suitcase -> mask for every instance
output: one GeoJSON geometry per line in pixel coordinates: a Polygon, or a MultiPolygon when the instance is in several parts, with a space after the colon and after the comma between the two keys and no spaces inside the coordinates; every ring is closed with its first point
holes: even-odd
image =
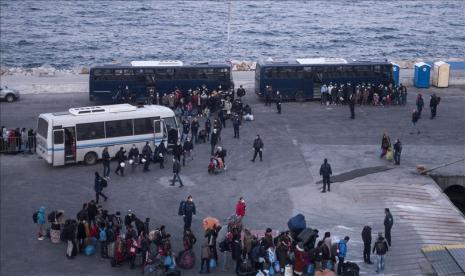
{"type": "Polygon", "coordinates": [[[359,272],[360,270],[359,266],[355,263],[349,262],[345,262],[343,265],[343,276],[359,276],[359,272]]]}
{"type": "Polygon", "coordinates": [[[86,256],[90,256],[95,254],[96,250],[95,246],[91,245],[87,245],[84,250],[84,252],[86,256]]]}
{"type": "Polygon", "coordinates": [[[113,242],[111,243],[109,243],[108,246],[108,257],[110,258],[114,258],[115,252],[115,243],[113,242]]]}
{"type": "Polygon", "coordinates": [[[142,255],[143,254],[139,252],[139,253],[136,254],[135,259],[135,263],[134,261],[135,266],[142,266],[144,263],[144,259],[142,255]]]}
{"type": "Polygon", "coordinates": [[[291,265],[286,265],[285,267],[284,276],[293,276],[293,266],[291,265]]]}

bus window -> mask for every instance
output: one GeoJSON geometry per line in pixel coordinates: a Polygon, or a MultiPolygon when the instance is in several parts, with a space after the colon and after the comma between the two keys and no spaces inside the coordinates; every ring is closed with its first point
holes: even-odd
{"type": "Polygon", "coordinates": [[[115,72],[115,76],[119,76],[123,75],[123,70],[119,69],[116,69],[115,72]]]}
{"type": "Polygon", "coordinates": [[[176,129],[177,127],[176,121],[175,117],[166,117],[168,118],[164,118],[164,120],[167,130],[170,130],[172,128],[176,129]]]}
{"type": "Polygon", "coordinates": [[[161,121],[159,120],[155,120],[154,128],[154,132],[157,133],[161,133],[161,121]]]}
{"type": "Polygon", "coordinates": [[[48,136],[48,123],[45,119],[41,118],[39,118],[38,123],[38,128],[37,133],[41,136],[46,139],[48,136]]]}
{"type": "Polygon", "coordinates": [[[134,119],[134,134],[136,135],[147,134],[151,134],[153,131],[153,119],[151,118],[140,118],[138,119],[134,119]]]}
{"type": "Polygon", "coordinates": [[[132,136],[133,134],[133,124],[131,119],[126,119],[128,120],[121,120],[109,121],[105,122],[106,136],[108,138],[126,136],[132,136]]]}
{"type": "Polygon", "coordinates": [[[53,139],[54,138],[53,140],[54,144],[62,144],[64,143],[63,136],[63,131],[55,131],[53,137],[54,135],[53,139]]]}
{"type": "Polygon", "coordinates": [[[76,124],[77,138],[77,140],[81,140],[80,141],[84,140],[101,139],[105,138],[105,134],[104,123],[102,122],[97,122],[93,123],[76,124]]]}

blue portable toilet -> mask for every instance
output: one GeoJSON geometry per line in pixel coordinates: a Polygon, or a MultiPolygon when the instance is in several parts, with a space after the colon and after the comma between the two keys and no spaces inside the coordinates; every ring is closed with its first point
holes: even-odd
{"type": "Polygon", "coordinates": [[[415,64],[414,69],[414,86],[418,88],[429,88],[430,84],[430,75],[431,67],[428,63],[420,62],[415,64]]]}
{"type": "Polygon", "coordinates": [[[400,66],[394,63],[390,63],[392,64],[392,70],[394,83],[397,87],[400,83],[400,66]]]}

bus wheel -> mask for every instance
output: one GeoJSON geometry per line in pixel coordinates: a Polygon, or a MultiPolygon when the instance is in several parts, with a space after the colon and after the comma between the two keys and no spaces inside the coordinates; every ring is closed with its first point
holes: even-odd
{"type": "Polygon", "coordinates": [[[94,152],[90,152],[86,154],[84,158],[84,163],[87,165],[94,165],[97,161],[98,158],[96,153],[94,152]]]}
{"type": "Polygon", "coordinates": [[[304,102],[304,95],[303,91],[300,90],[296,92],[295,97],[296,101],[299,102],[304,102]]]}
{"type": "Polygon", "coordinates": [[[6,97],[6,101],[10,103],[14,101],[15,100],[15,96],[12,94],[8,94],[6,97]]]}

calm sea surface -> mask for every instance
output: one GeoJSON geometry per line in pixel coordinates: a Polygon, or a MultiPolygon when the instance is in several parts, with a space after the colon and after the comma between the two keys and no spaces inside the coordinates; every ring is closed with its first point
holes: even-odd
{"type": "Polygon", "coordinates": [[[178,59],[190,61],[204,61],[234,59],[245,60],[255,60],[261,57],[341,57],[371,59],[434,59],[463,58],[465,54],[465,1],[321,1],[231,1],[230,50],[227,41],[228,2],[190,1],[15,1],[0,0],[1,22],[0,29],[1,66],[27,68],[50,65],[59,69],[67,69],[116,62],[126,63],[132,60],[159,59],[178,59]]]}

